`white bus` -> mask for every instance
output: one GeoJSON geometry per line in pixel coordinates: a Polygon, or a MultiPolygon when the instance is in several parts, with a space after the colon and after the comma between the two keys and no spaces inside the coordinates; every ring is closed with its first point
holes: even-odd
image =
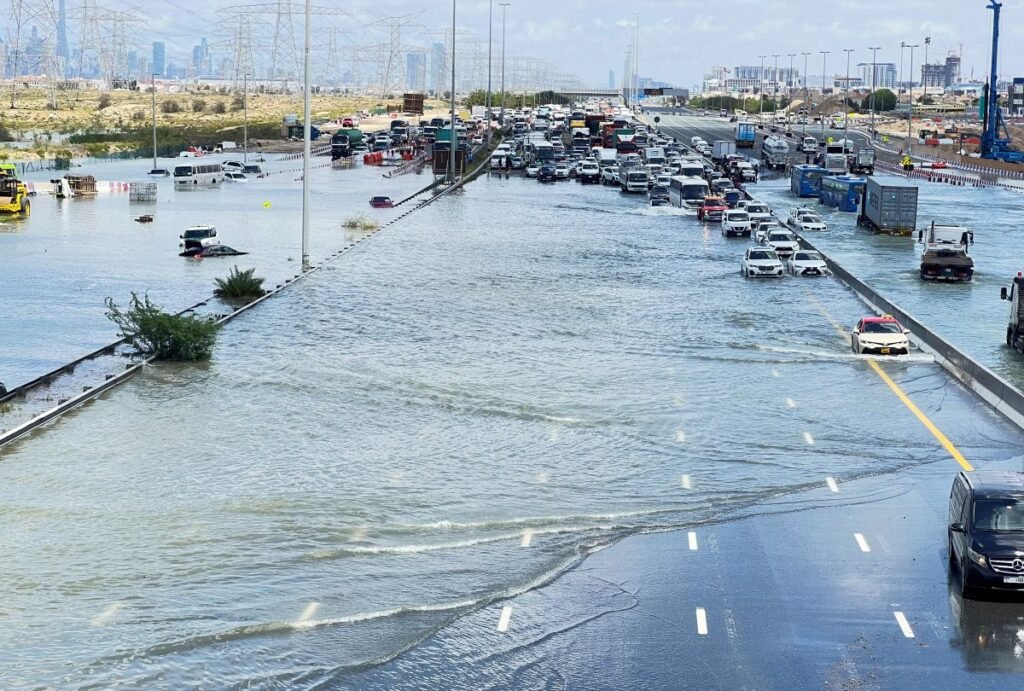
{"type": "Polygon", "coordinates": [[[699,207],[703,205],[705,198],[711,193],[707,182],[703,178],[692,176],[673,176],[669,188],[670,198],[673,205],[696,212],[699,207]]]}
{"type": "Polygon", "coordinates": [[[679,175],[681,177],[692,177],[703,178],[705,171],[703,164],[698,161],[688,160],[684,159],[680,164],[681,169],[679,175]]]}
{"type": "Polygon", "coordinates": [[[175,186],[217,184],[223,182],[225,177],[222,164],[188,164],[176,165],[173,172],[175,186]]]}

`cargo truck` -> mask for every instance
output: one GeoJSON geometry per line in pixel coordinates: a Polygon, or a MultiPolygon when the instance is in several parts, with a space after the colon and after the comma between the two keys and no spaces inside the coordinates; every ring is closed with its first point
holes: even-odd
{"type": "Polygon", "coordinates": [[[875,150],[869,147],[859,147],[852,155],[848,156],[847,162],[850,174],[862,174],[873,175],[874,164],[875,160],[875,150]]]}
{"type": "Polygon", "coordinates": [[[756,132],[753,124],[748,122],[742,122],[737,124],[735,134],[735,143],[738,148],[752,148],[755,142],[756,132]]]}
{"type": "Polygon", "coordinates": [[[1009,290],[1005,287],[1001,287],[1001,299],[1011,302],[1010,316],[1006,332],[1006,342],[1007,346],[1019,352],[1024,354],[1024,304],[1021,300],[1021,291],[1024,287],[1024,273],[1018,272],[1009,290]]]}
{"type": "Polygon", "coordinates": [[[725,160],[728,156],[736,153],[737,144],[733,142],[722,140],[718,140],[713,143],[712,152],[712,160],[719,161],[725,160]]]}
{"type": "Polygon", "coordinates": [[[857,223],[874,231],[903,236],[910,236],[916,228],[918,197],[918,187],[900,184],[883,184],[870,177],[866,183],[864,199],[857,223]]]}
{"type": "Polygon", "coordinates": [[[932,223],[928,229],[919,231],[918,241],[923,245],[920,267],[920,278],[924,280],[963,281],[972,281],[975,260],[969,255],[969,245],[974,243],[973,232],[961,226],[932,223]]]}

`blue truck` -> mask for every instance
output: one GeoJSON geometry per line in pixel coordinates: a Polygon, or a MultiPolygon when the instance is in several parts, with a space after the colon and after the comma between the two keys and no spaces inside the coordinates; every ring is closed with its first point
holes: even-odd
{"type": "Polygon", "coordinates": [[[736,125],[735,139],[737,148],[753,148],[755,144],[756,133],[753,123],[741,122],[736,125]]]}

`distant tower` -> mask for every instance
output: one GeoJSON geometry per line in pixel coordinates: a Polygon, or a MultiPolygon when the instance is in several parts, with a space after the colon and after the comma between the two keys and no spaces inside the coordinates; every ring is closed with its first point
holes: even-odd
{"type": "Polygon", "coordinates": [[[66,79],[71,76],[70,53],[67,38],[67,27],[66,0],[59,0],[58,5],[57,42],[57,56],[59,60],[60,69],[66,79]]]}
{"type": "Polygon", "coordinates": [[[614,70],[609,70],[608,77],[608,89],[613,91],[616,89],[616,85],[615,74],[614,70]]]}
{"type": "Polygon", "coordinates": [[[164,77],[166,65],[165,61],[166,57],[165,44],[162,42],[154,42],[152,45],[152,73],[164,77]]]}

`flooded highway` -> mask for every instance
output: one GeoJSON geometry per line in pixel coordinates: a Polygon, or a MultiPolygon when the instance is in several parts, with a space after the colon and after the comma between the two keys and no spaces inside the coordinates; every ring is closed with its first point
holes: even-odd
{"type": "MultiPolygon", "coordinates": [[[[594,683],[584,671],[605,650],[593,642],[564,650],[558,675],[536,665],[545,641],[623,608],[619,598],[631,564],[649,576],[698,589],[714,637],[725,627],[711,595],[729,599],[737,581],[757,591],[742,530],[769,520],[787,532],[789,516],[833,516],[815,508],[879,506],[878,527],[902,516],[908,473],[930,476],[907,537],[941,551],[945,531],[942,502],[958,463],[838,332],[868,312],[851,291],[832,279],[745,281],[738,270],[745,240],[723,240],[717,228],[601,186],[483,178],[399,222],[352,253],[227,326],[207,366],[160,365],[4,452],[0,465],[0,539],[5,555],[0,596],[0,666],[12,686],[97,687],[345,687],[550,685],[559,677],[594,683]],[[649,569],[651,555],[671,556],[689,531],[715,531],[722,552],[717,571],[649,569]],[[540,600],[535,638],[525,638],[520,658],[497,655],[508,642],[480,632],[523,631],[517,595],[540,600]],[[576,583],[591,570],[606,582],[576,583]]],[[[232,239],[271,278],[288,276],[299,240],[292,182],[272,180],[204,207],[202,215],[160,212],[153,228],[119,227],[81,242],[77,209],[51,240],[65,249],[49,271],[90,287],[86,306],[51,316],[68,338],[25,326],[8,365],[29,373],[111,336],[95,295],[144,287],[169,306],[208,296],[210,281],[228,267],[174,257],[178,228],[195,220],[232,228],[232,239]],[[124,242],[113,233],[148,236],[162,234],[115,273],[95,269],[124,242]],[[262,200],[271,199],[278,214],[265,215],[262,200]]],[[[880,367],[953,442],[971,464],[1021,468],[1020,433],[918,353],[880,367]]],[[[379,171],[325,171],[317,173],[315,229],[325,238],[373,192],[400,198],[423,178],[378,182],[379,171]]],[[[709,656],[707,686],[756,683],[757,677],[721,676],[737,658],[709,656]]],[[[17,236],[17,245],[42,241],[47,202],[17,236]]],[[[823,584],[870,577],[852,563],[819,573],[823,584]]],[[[832,544],[827,525],[789,533],[795,544],[832,544]]],[[[931,592],[946,592],[945,576],[933,558],[921,574],[931,592]]],[[[644,666],[654,687],[670,688],[678,671],[644,666]]],[[[621,671],[607,677],[612,689],[646,676],[630,674],[626,653],[621,671]]],[[[692,634],[692,598],[685,597],[686,630],[668,628],[684,644],[692,634]]],[[[734,608],[733,632],[749,621],[749,598],[734,608]]],[[[767,182],[762,196],[782,212],[789,207],[767,182]]],[[[835,626],[857,638],[855,609],[835,626]]],[[[39,266],[11,267],[40,284],[39,266]]],[[[819,685],[811,670],[795,681],[819,685]]],[[[35,309],[55,301],[43,293],[35,309]]]]}
{"type": "MultiPolygon", "coordinates": [[[[770,204],[783,221],[795,206],[808,205],[816,208],[829,225],[829,232],[814,235],[810,240],[853,273],[956,345],[1020,388],[1024,385],[1024,360],[1004,344],[1010,306],[999,298],[999,288],[1010,284],[1012,277],[1024,268],[1024,240],[1017,232],[1017,221],[1024,212],[1024,194],[1003,189],[950,186],[878,173],[875,178],[887,184],[907,184],[919,187],[918,229],[926,229],[932,222],[961,225],[975,231],[975,244],[970,248],[976,264],[973,281],[966,283],[923,282],[919,277],[921,247],[916,238],[877,235],[857,226],[856,214],[841,212],[818,204],[816,199],[798,199],[790,193],[788,176],[766,171],[762,180],[750,190],[753,196],[770,204]]],[[[716,119],[663,116],[662,128],[686,142],[693,131],[708,139],[732,137],[728,123],[716,119]]],[[[840,130],[826,130],[836,140],[843,136],[840,130]]],[[[808,130],[812,136],[818,136],[817,126],[808,130]]]]}

